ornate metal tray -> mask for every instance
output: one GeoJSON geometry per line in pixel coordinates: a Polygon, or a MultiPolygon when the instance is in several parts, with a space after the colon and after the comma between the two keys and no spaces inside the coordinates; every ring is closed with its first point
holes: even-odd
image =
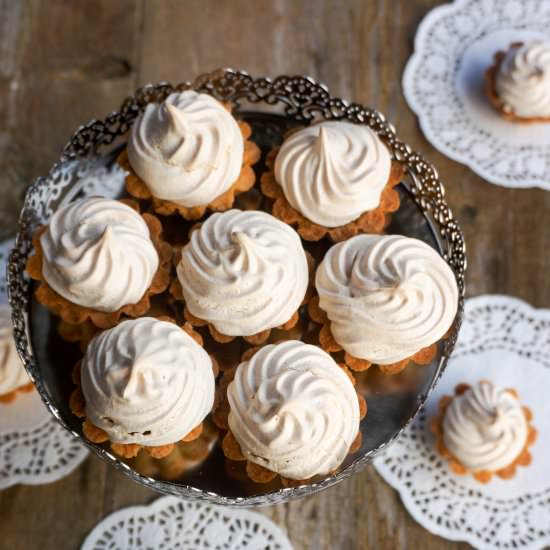
{"type": "Polygon", "coordinates": [[[381,450],[390,443],[413,418],[440,376],[455,343],[462,315],[466,261],[463,235],[444,199],[444,190],[435,168],[396,136],[395,130],[378,111],[331,96],[326,87],[306,77],[253,78],[242,71],[220,70],[176,86],[164,83],[145,86],[124,101],[120,109],[101,120],[94,120],[78,129],[65,148],[59,160],[46,176],[38,178],[28,190],[20,219],[20,231],[8,267],[9,290],[17,349],[44,402],[59,422],[104,460],[135,481],[161,492],[220,504],[246,506],[276,503],[300,496],[309,495],[338,483],[363,467],[381,450]],[[114,197],[121,195],[123,178],[117,176],[114,160],[133,121],[149,102],[160,101],[173,91],[190,88],[211,94],[217,98],[235,103],[239,114],[252,125],[255,139],[265,153],[281,141],[283,133],[290,127],[320,119],[344,119],[371,127],[387,145],[395,157],[407,166],[407,174],[399,188],[402,204],[388,231],[422,239],[438,250],[454,270],[460,291],[458,314],[449,336],[439,347],[438,355],[432,364],[424,367],[410,366],[397,376],[383,376],[372,368],[358,379],[369,405],[369,413],[361,425],[363,443],[360,451],[348,459],[340,473],[313,484],[291,488],[273,488],[233,481],[224,475],[221,449],[215,449],[207,461],[174,483],[142,475],[103,447],[89,443],[82,435],[79,420],[69,412],[68,397],[72,388],[69,373],[76,357],[57,336],[55,319],[33,299],[33,286],[24,273],[26,261],[32,249],[31,238],[37,226],[46,222],[59,205],[83,196],[98,194],[114,197]]]}

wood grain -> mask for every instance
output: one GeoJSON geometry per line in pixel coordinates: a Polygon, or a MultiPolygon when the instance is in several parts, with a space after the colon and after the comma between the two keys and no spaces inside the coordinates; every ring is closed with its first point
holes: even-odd
{"type": "MultiPolygon", "coordinates": [[[[394,122],[401,137],[435,163],[446,184],[448,200],[465,230],[469,257],[468,294],[501,293],[516,295],[540,307],[550,307],[550,285],[545,284],[550,266],[550,230],[544,225],[550,215],[550,194],[540,190],[508,190],[486,183],[466,168],[436,152],[421,134],[416,119],[406,105],[401,90],[401,77],[419,20],[437,3],[430,0],[303,0],[244,1],[176,0],[15,1],[0,0],[0,239],[14,232],[25,187],[54,161],[74,129],[83,122],[113,110],[139,85],[160,80],[182,81],[219,66],[244,68],[254,75],[306,73],[329,85],[332,93],[379,108],[394,122]]],[[[299,501],[260,510],[286,529],[296,549],[347,549],[467,548],[430,535],[414,522],[401,505],[398,495],[369,466],[363,473],[322,494],[299,501]]],[[[1,547],[13,549],[75,549],[97,521],[119,507],[152,501],[155,495],[111,470],[93,456],[69,477],[47,486],[29,487],[19,486],[0,492],[1,547]]]]}

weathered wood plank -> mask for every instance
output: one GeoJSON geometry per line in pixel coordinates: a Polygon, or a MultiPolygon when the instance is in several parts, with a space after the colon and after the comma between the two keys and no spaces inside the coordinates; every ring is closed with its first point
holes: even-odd
{"type": "Polygon", "coordinates": [[[140,18],[139,5],[129,0],[114,2],[106,0],[91,2],[66,2],[59,0],[50,2],[6,0],[0,4],[0,58],[2,62],[0,70],[0,184],[4,199],[0,205],[0,232],[15,224],[24,188],[36,177],[48,169],[76,127],[94,117],[101,116],[116,108],[136,86],[136,54],[138,43],[136,39],[140,18]]]}

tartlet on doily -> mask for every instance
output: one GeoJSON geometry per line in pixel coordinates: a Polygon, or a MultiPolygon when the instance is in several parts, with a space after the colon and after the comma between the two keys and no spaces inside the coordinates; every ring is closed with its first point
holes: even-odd
{"type": "Polygon", "coordinates": [[[506,51],[499,51],[495,53],[493,63],[487,70],[485,74],[485,93],[491,103],[503,118],[512,122],[523,123],[550,123],[550,43],[539,41],[528,42],[512,42],[506,51]]]}
{"type": "Polygon", "coordinates": [[[402,371],[410,361],[423,365],[431,363],[436,354],[438,341],[443,338],[452,325],[458,308],[458,289],[455,277],[449,266],[437,252],[422,241],[397,235],[357,235],[330,248],[317,269],[315,280],[317,295],[311,299],[308,308],[310,319],[320,325],[319,342],[322,348],[329,353],[344,352],[345,363],[353,370],[362,371],[375,364],[386,374],[395,374],[402,371]]]}
{"type": "Polygon", "coordinates": [[[0,403],[6,404],[13,402],[19,393],[28,393],[34,389],[34,385],[29,379],[15,347],[15,342],[13,338],[13,329],[11,321],[11,311],[9,306],[4,304],[0,304],[0,403]]]}
{"type": "Polygon", "coordinates": [[[78,362],[73,370],[73,381],[77,387],[71,395],[69,403],[72,413],[83,419],[83,434],[91,441],[98,444],[109,442],[113,452],[124,458],[134,458],[142,448],[153,458],[165,458],[173,452],[175,444],[191,442],[201,435],[204,420],[214,406],[215,380],[218,370],[216,362],[204,351],[202,337],[188,325],[179,328],[170,318],[143,317],[138,319],[125,321],[95,337],[88,346],[82,360],[78,362]]]}
{"type": "Polygon", "coordinates": [[[238,473],[235,463],[244,462],[246,475],[255,483],[267,483],[279,476],[284,486],[304,484],[314,477],[327,475],[337,470],[347,455],[356,451],[362,442],[358,423],[367,413],[366,401],[354,389],[355,380],[344,365],[338,365],[332,358],[317,347],[299,341],[289,340],[281,343],[247,350],[237,368],[225,371],[219,386],[213,420],[220,429],[227,431],[222,443],[222,449],[229,462],[228,472],[238,473]],[[306,432],[301,428],[310,423],[306,432]]]}
{"type": "Polygon", "coordinates": [[[327,121],[289,132],[281,147],[270,152],[266,158],[267,171],[261,176],[261,189],[266,196],[273,200],[272,213],[286,223],[293,225],[305,240],[317,241],[327,235],[334,241],[341,241],[360,233],[381,233],[388,224],[392,213],[399,209],[400,197],[394,187],[401,182],[405,168],[398,162],[391,159],[388,150],[372,130],[365,126],[338,121],[327,121]]]}
{"type": "Polygon", "coordinates": [[[469,473],[480,483],[489,483],[494,475],[505,480],[514,478],[517,466],[528,466],[532,460],[529,448],[537,439],[537,432],[531,423],[533,416],[531,411],[528,407],[520,405],[518,393],[513,389],[501,389],[485,379],[476,385],[460,384],[456,386],[453,396],[446,395],[440,398],[438,415],[433,419],[431,427],[436,439],[436,447],[439,454],[449,462],[450,469],[455,473],[461,475],[469,473]]]}
{"type": "Polygon", "coordinates": [[[98,198],[90,198],[68,204],[57,211],[48,225],[38,228],[33,238],[35,255],[29,257],[26,269],[31,278],[40,282],[35,294],[38,301],[68,324],[73,325],[89,321],[101,329],[114,327],[123,316],[138,317],[145,314],[150,308],[150,297],[164,291],[169,286],[172,252],[172,247],[162,239],[162,225],[156,217],[148,213],[140,214],[136,201],[127,200],[117,201],[98,198]],[[79,300],[82,296],[91,303],[115,292],[112,287],[116,285],[116,301],[132,295],[128,280],[135,286],[139,281],[140,296],[133,291],[134,300],[120,305],[101,307],[77,304],[63,296],[59,292],[67,293],[79,300]],[[47,239],[52,265],[50,269],[63,289],[54,290],[51,286],[52,278],[43,272],[46,261],[43,239],[47,239]],[[80,234],[85,226],[95,233],[88,236],[80,234]],[[67,244],[67,237],[71,239],[70,248],[67,244]],[[113,252],[118,254],[113,263],[113,252]],[[75,280],[74,284],[69,281],[72,276],[75,280]],[[90,295],[84,296],[82,289],[90,295]],[[66,255],[70,264],[68,269],[66,255]],[[86,224],[80,223],[86,218],[86,224]]]}
{"type": "Polygon", "coordinates": [[[34,389],[34,385],[31,381],[25,384],[16,388],[9,392],[0,395],[0,403],[4,404],[8,404],[13,402],[17,398],[18,394],[23,394],[32,392],[34,389]]]}
{"type": "Polygon", "coordinates": [[[207,210],[222,211],[232,207],[236,195],[248,191],[255,184],[255,175],[252,166],[259,160],[261,153],[259,147],[250,139],[251,129],[247,123],[235,120],[231,114],[232,106],[228,103],[222,104],[211,96],[189,91],[171,94],[162,104],[149,104],[144,113],[134,122],[127,148],[119,155],[118,164],[129,173],[126,178],[126,191],[135,198],[150,200],[155,211],[161,215],[179,214],[190,221],[201,218],[207,210]]]}
{"type": "Polygon", "coordinates": [[[292,330],[299,321],[299,309],[309,295],[312,258],[305,252],[298,236],[292,228],[267,213],[259,211],[242,211],[234,209],[226,212],[214,214],[192,232],[188,244],[180,251],[176,268],[178,277],[171,282],[170,290],[174,299],[185,302],[184,315],[186,320],[196,327],[207,325],[212,336],[218,343],[226,343],[240,336],[253,345],[264,343],[270,337],[271,329],[292,330]]]}

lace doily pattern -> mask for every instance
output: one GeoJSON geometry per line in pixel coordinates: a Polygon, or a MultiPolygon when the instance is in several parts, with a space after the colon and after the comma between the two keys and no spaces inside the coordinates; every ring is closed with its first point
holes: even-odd
{"type": "Polygon", "coordinates": [[[49,483],[64,477],[73,471],[87,456],[88,452],[84,446],[50,417],[49,413],[43,408],[48,420],[38,427],[28,430],[7,432],[0,435],[0,490],[18,483],[33,485],[49,483]]]}
{"type": "Polygon", "coordinates": [[[427,15],[419,27],[415,40],[415,52],[407,64],[403,77],[403,89],[407,102],[419,118],[421,127],[428,140],[445,155],[467,165],[489,182],[508,187],[539,187],[550,190],[550,124],[519,124],[504,120],[489,103],[483,91],[484,72],[491,65],[494,52],[507,49],[511,42],[550,37],[550,3],[538,0],[456,0],[454,3],[436,8],[427,15]]]}
{"type": "Polygon", "coordinates": [[[478,548],[494,548],[537,549],[550,545],[550,470],[547,465],[550,454],[550,434],[544,429],[550,414],[550,405],[546,396],[550,381],[550,310],[536,310],[520,300],[504,296],[480,296],[466,301],[463,328],[459,336],[455,352],[446,371],[420,415],[393,445],[374,461],[375,468],[387,482],[399,491],[404,504],[415,520],[431,532],[451,540],[464,540],[478,548]],[[479,484],[470,476],[458,476],[450,471],[446,463],[436,452],[428,424],[437,411],[437,402],[442,395],[451,393],[458,382],[472,383],[487,378],[501,386],[517,388],[522,402],[534,412],[534,425],[538,428],[539,437],[532,449],[533,461],[531,465],[518,471],[513,479],[505,481],[497,479],[486,485],[479,484]]]}
{"type": "MultiPolygon", "coordinates": [[[[71,473],[88,455],[87,449],[75,438],[66,431],[50,414],[36,392],[19,395],[14,402],[9,404],[0,404],[0,490],[19,483],[31,485],[53,482],[71,473]]],[[[14,239],[0,242],[0,303],[7,303],[5,273],[9,254],[14,245],[14,239]]]]}
{"type": "Polygon", "coordinates": [[[186,550],[192,548],[196,550],[239,550],[245,548],[249,550],[291,550],[292,546],[282,531],[263,515],[245,510],[237,510],[216,506],[184,501],[171,496],[158,499],[148,506],[139,506],[123,509],[110,515],[95,527],[83,543],[81,550],[105,550],[117,548],[154,548],[158,550],[186,550]]]}

